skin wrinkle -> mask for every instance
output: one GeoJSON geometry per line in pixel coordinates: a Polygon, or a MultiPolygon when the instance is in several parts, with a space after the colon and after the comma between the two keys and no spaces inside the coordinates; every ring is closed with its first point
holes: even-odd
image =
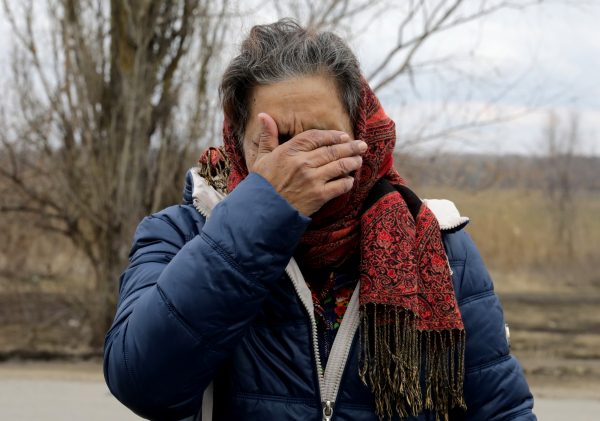
{"type": "Polygon", "coordinates": [[[261,127],[257,115],[262,112],[269,114],[275,120],[279,134],[291,138],[305,131],[313,129],[322,130],[338,130],[347,133],[353,141],[354,136],[350,119],[335,87],[331,80],[324,76],[306,76],[268,85],[261,85],[254,88],[253,93],[253,99],[250,103],[250,115],[255,117],[250,119],[246,127],[243,148],[247,166],[250,171],[256,159],[261,127]]]}

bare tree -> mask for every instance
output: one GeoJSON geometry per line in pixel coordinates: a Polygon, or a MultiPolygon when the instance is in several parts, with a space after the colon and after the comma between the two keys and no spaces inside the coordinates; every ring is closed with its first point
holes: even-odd
{"type": "MultiPolygon", "coordinates": [[[[12,80],[0,114],[0,173],[11,192],[0,197],[0,211],[27,213],[44,229],[60,233],[73,241],[89,258],[95,274],[95,341],[99,344],[112,320],[117,294],[117,279],[127,263],[126,258],[134,228],[143,217],[179,201],[182,177],[200,147],[215,143],[218,117],[216,78],[237,14],[233,13],[229,0],[3,0],[4,11],[17,41],[12,60],[12,80]]],[[[377,92],[389,89],[393,81],[403,76],[414,82],[415,75],[432,67],[442,68],[448,64],[449,57],[420,62],[418,52],[441,33],[507,8],[520,8],[542,1],[526,0],[410,0],[398,2],[389,0],[280,0],[272,3],[280,16],[295,16],[310,26],[344,31],[359,36],[385,14],[398,14],[398,40],[378,63],[372,63],[366,76],[377,92]],[[357,21],[368,22],[357,29],[357,21]]],[[[474,125],[491,123],[478,117],[460,126],[449,126],[436,133],[418,134],[415,142],[449,135],[474,125]]]]}
{"type": "Polygon", "coordinates": [[[279,17],[293,16],[308,26],[345,31],[348,36],[359,37],[369,28],[374,26],[385,16],[397,16],[397,40],[385,53],[379,62],[370,64],[365,76],[375,92],[380,91],[399,77],[408,76],[411,82],[416,73],[448,64],[452,57],[438,57],[433,60],[419,60],[418,53],[426,45],[443,33],[506,9],[520,10],[549,1],[546,0],[410,0],[399,2],[387,0],[274,0],[273,4],[279,17]],[[357,16],[367,23],[360,27],[355,25],[357,16]]]}
{"type": "Polygon", "coordinates": [[[540,159],[540,164],[545,181],[545,189],[553,215],[557,241],[564,249],[569,257],[573,257],[573,239],[577,208],[576,189],[574,179],[576,159],[581,146],[580,117],[576,112],[571,113],[566,129],[562,129],[559,117],[555,112],[549,112],[547,123],[544,129],[541,148],[542,152],[540,159]]]}
{"type": "MultiPolygon", "coordinates": [[[[477,84],[483,89],[489,88],[492,83],[487,83],[476,76],[454,67],[454,63],[462,58],[452,54],[436,57],[424,57],[420,54],[426,45],[436,42],[442,36],[450,36],[452,30],[483,19],[504,10],[520,11],[529,7],[551,2],[547,0],[409,0],[404,1],[380,0],[273,0],[278,17],[293,16],[309,26],[340,31],[350,38],[359,39],[366,33],[377,33],[377,24],[384,18],[396,17],[396,38],[394,43],[379,48],[386,48],[378,60],[366,64],[364,71],[366,79],[377,94],[391,89],[395,81],[406,80],[406,86],[410,86],[417,95],[416,81],[421,75],[442,74],[452,71],[460,74],[471,89],[477,84]]],[[[493,84],[497,85],[491,99],[484,105],[470,109],[450,110],[449,104],[458,99],[455,92],[451,93],[450,98],[439,108],[420,118],[414,128],[398,141],[398,150],[406,151],[422,144],[444,138],[460,139],[464,133],[513,120],[532,112],[535,107],[526,107],[522,110],[499,114],[489,111],[518,85],[524,75],[517,75],[514,80],[498,83],[497,76],[493,84]],[[449,114],[463,114],[462,121],[441,121],[449,114]]],[[[488,73],[497,75],[498,69],[493,67],[488,73]]],[[[561,0],[566,4],[571,4],[570,0],[561,0]]],[[[535,94],[531,100],[535,101],[535,94]]]]}
{"type": "Polygon", "coordinates": [[[279,17],[293,17],[301,21],[306,25],[310,27],[322,29],[346,29],[348,33],[352,33],[350,26],[353,18],[360,14],[378,10],[381,6],[385,6],[386,0],[303,0],[299,1],[291,0],[274,0],[272,3],[276,10],[279,17]]]}
{"type": "Polygon", "coordinates": [[[114,0],[107,1],[67,0],[26,1],[20,4],[4,0],[4,10],[18,42],[12,60],[14,107],[4,109],[0,135],[5,151],[0,173],[16,193],[0,203],[2,212],[26,212],[39,219],[40,227],[66,235],[90,258],[95,274],[95,345],[99,344],[111,323],[116,302],[119,275],[126,266],[127,250],[135,227],[143,217],[180,200],[181,182],[186,167],[193,163],[194,151],[213,134],[215,96],[210,86],[230,22],[228,0],[182,0],[174,1],[114,0]],[[36,25],[47,20],[50,27],[48,43],[36,25]],[[191,92],[191,100],[184,104],[179,98],[191,92]]]}
{"type": "Polygon", "coordinates": [[[373,89],[377,92],[402,75],[413,76],[415,71],[423,70],[429,67],[443,65],[448,61],[449,57],[439,57],[434,60],[418,61],[416,57],[419,50],[434,37],[441,33],[476,20],[480,19],[504,9],[523,9],[532,5],[539,4],[544,0],[519,1],[497,0],[466,1],[462,0],[410,0],[401,3],[400,10],[401,17],[398,22],[397,33],[397,41],[367,76],[367,79],[373,82],[373,89]]]}

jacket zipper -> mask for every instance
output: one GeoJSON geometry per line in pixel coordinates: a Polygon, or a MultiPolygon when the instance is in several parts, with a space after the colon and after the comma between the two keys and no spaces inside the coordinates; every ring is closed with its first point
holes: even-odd
{"type": "Polygon", "coordinates": [[[300,282],[304,282],[307,291],[309,292],[302,276],[299,268],[294,258],[292,258],[285,270],[286,273],[292,282],[297,295],[300,299],[301,302],[307,311],[311,324],[313,344],[313,348],[317,369],[321,397],[323,402],[324,382],[324,377],[322,374],[322,367],[318,347],[318,340],[316,323],[314,315],[314,311],[312,297],[308,294],[310,301],[307,298],[306,290],[304,294],[302,294],[300,282]]]}
{"type": "Polygon", "coordinates": [[[333,411],[339,388],[355,333],[358,327],[359,315],[359,282],[355,289],[333,344],[328,363],[324,373],[322,367],[318,346],[318,339],[312,297],[295,260],[292,258],[285,271],[290,279],[299,298],[309,315],[312,330],[313,346],[318,376],[323,415],[323,421],[330,421],[333,416],[333,411]]]}
{"type": "MultiPolygon", "coordinates": [[[[359,289],[360,283],[358,283],[352,296],[346,312],[340,326],[330,354],[328,364],[324,373],[319,355],[317,330],[311,293],[294,258],[291,259],[285,270],[293,285],[297,295],[307,311],[311,323],[313,346],[318,377],[323,414],[323,421],[331,421],[333,416],[333,409],[354,336],[358,327],[359,295],[359,289]]],[[[213,211],[210,206],[206,206],[202,201],[194,197],[193,205],[207,220],[213,211]]]]}
{"type": "Polygon", "coordinates": [[[199,213],[205,217],[205,219],[209,219],[208,218],[211,214],[211,210],[210,210],[205,206],[196,198],[194,198],[193,201],[193,206],[197,209],[199,213]]]}

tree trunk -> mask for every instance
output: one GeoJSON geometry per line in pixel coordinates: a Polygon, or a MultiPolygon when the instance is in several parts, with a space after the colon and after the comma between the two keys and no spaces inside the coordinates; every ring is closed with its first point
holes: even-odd
{"type": "Polygon", "coordinates": [[[128,265],[127,256],[127,251],[123,249],[121,243],[123,243],[119,235],[109,235],[111,241],[106,241],[104,245],[99,250],[99,257],[94,268],[95,278],[94,297],[90,301],[94,308],[92,319],[92,336],[90,344],[93,348],[99,348],[103,347],[105,337],[113,322],[115,315],[117,306],[119,289],[119,278],[128,265]]]}

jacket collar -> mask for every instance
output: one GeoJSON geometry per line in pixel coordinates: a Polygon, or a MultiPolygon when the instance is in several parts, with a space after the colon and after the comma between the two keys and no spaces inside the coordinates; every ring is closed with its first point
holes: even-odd
{"type": "Polygon", "coordinates": [[[442,232],[454,232],[459,231],[465,227],[469,222],[469,218],[465,216],[461,216],[456,206],[451,201],[443,199],[423,199],[423,201],[428,208],[432,211],[438,221],[442,232]]]}
{"type": "MultiPolygon", "coordinates": [[[[207,184],[204,178],[199,175],[199,167],[193,167],[188,172],[184,194],[184,202],[193,203],[194,207],[200,211],[207,218],[214,208],[226,195],[223,191],[215,189],[207,184]]],[[[443,233],[449,233],[458,231],[464,228],[469,222],[469,218],[465,216],[461,216],[455,204],[451,201],[443,199],[423,199],[423,201],[429,209],[433,212],[439,223],[441,229],[443,233]]]]}
{"type": "Polygon", "coordinates": [[[200,213],[206,217],[210,216],[214,208],[219,202],[225,198],[226,194],[222,191],[209,186],[204,178],[199,175],[199,167],[195,167],[190,169],[188,174],[190,174],[192,178],[192,188],[191,197],[193,205],[200,213]]]}

